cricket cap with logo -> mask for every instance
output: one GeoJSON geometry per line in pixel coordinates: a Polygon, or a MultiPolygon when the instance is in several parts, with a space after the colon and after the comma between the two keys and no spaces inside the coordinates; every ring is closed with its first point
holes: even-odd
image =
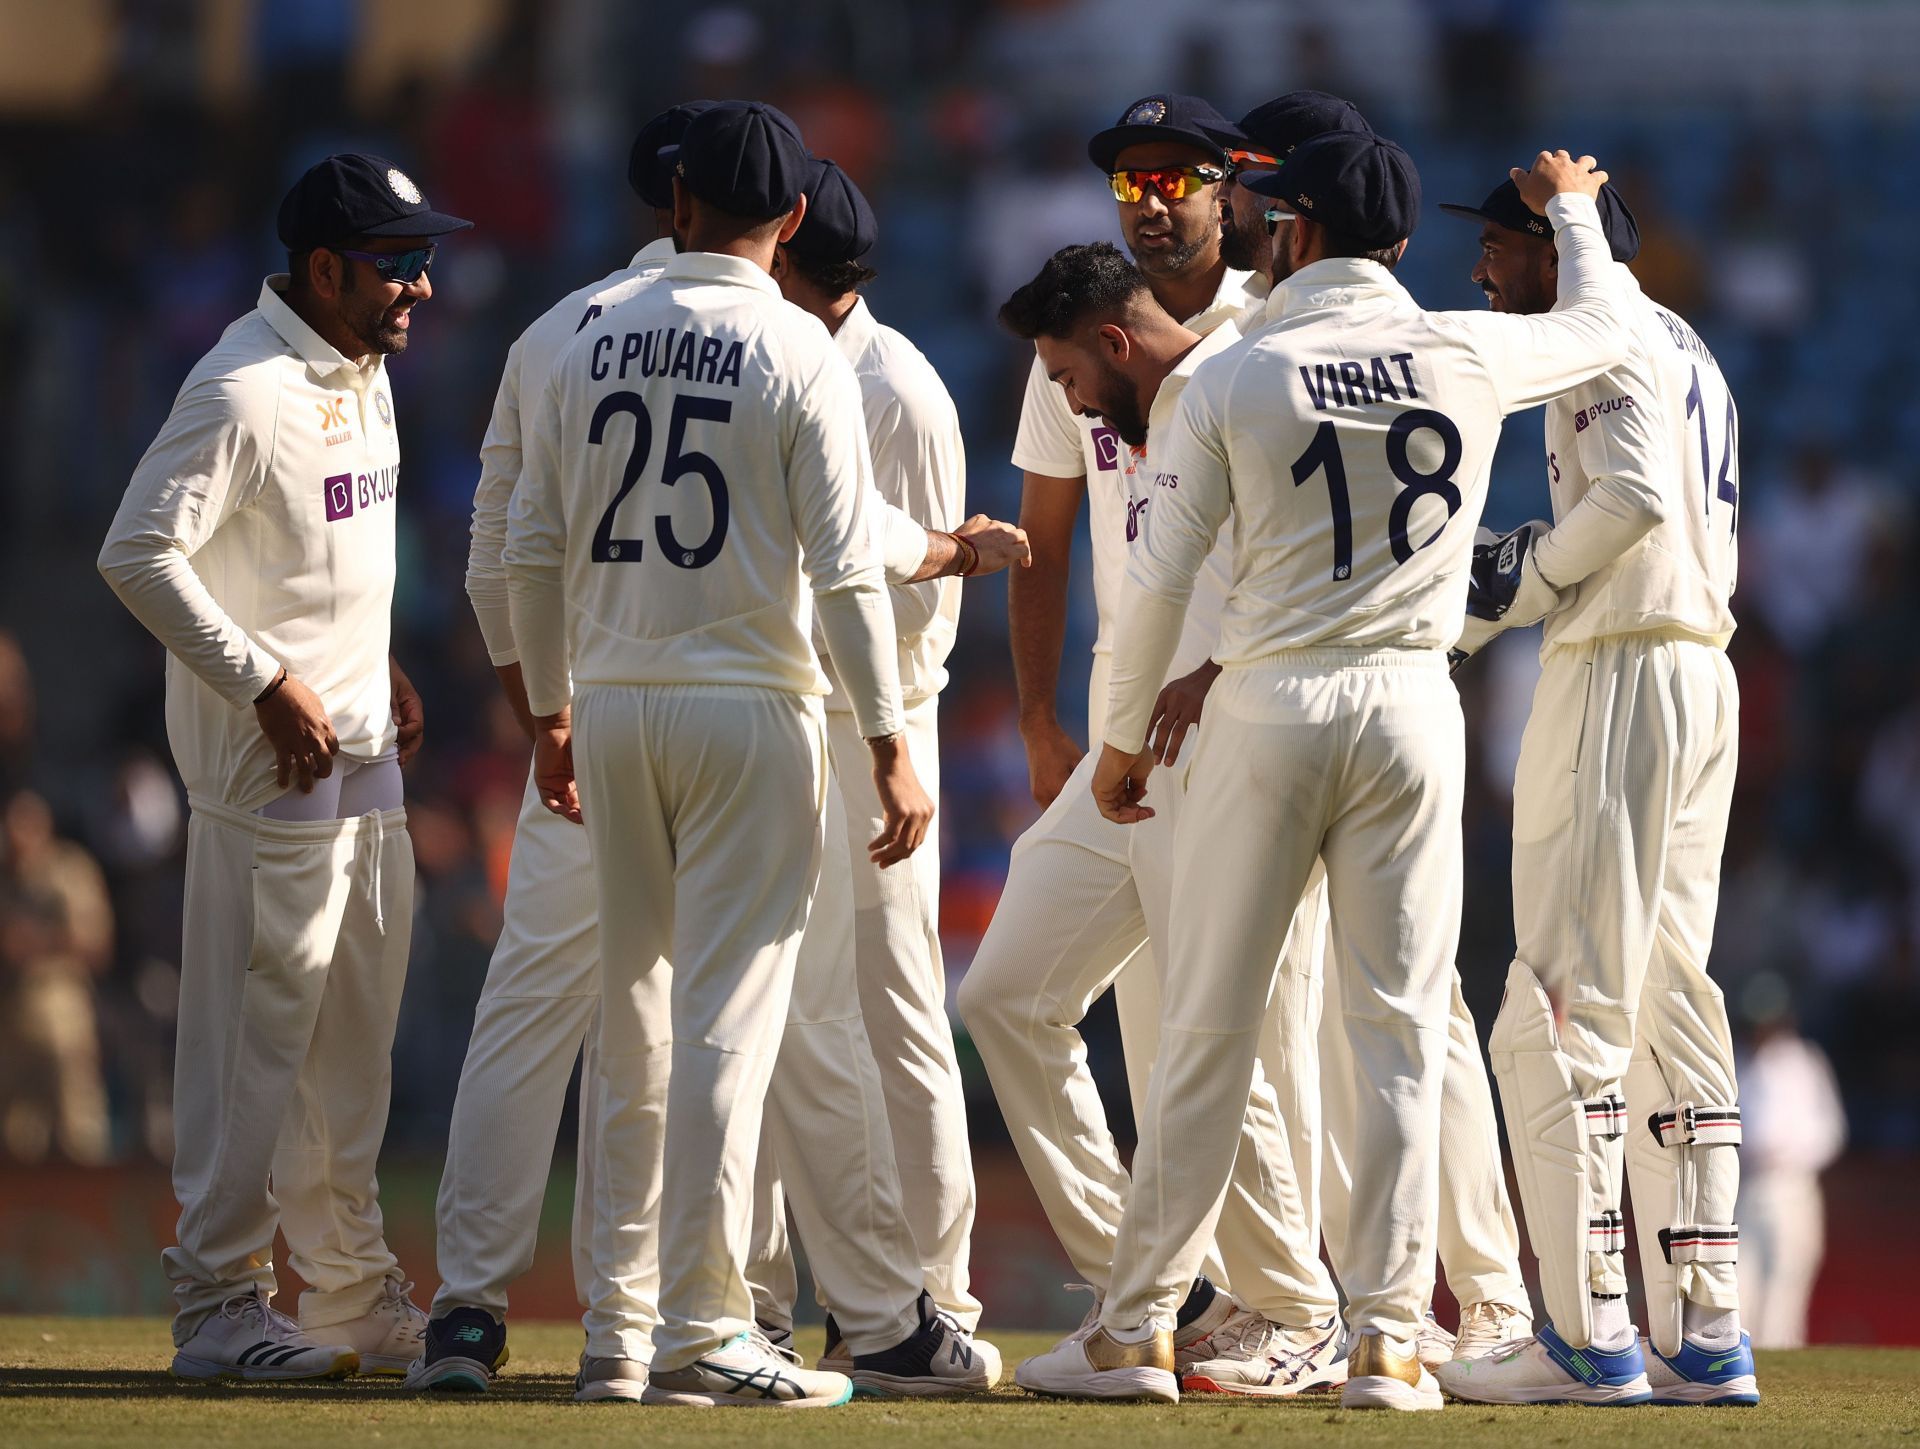
{"type": "Polygon", "coordinates": [[[678,177],[696,198],[732,216],[764,220],[792,212],[811,176],[812,162],[797,125],[780,110],[760,102],[722,101],[692,118],[677,146],[669,147],[678,177]]]}
{"type": "Polygon", "coordinates": [[[1208,154],[1217,165],[1226,165],[1228,149],[1246,142],[1239,130],[1205,99],[1177,93],[1162,93],[1144,97],[1131,103],[1122,113],[1116,124],[1094,135],[1088,143],[1088,155],[1097,168],[1110,173],[1116,168],[1118,154],[1128,147],[1157,142],[1182,142],[1208,154]]]}
{"type": "Polygon", "coordinates": [[[432,237],[469,229],[473,222],[431,209],[415,182],[399,167],[385,158],[359,153],[343,153],[327,157],[306,171],[283,198],[277,216],[277,233],[283,245],[292,253],[339,245],[354,237],[432,237]]]}
{"type": "MultiPolygon", "coordinates": [[[[1510,179],[1495,188],[1478,207],[1443,202],[1438,209],[1452,214],[1481,220],[1550,242],[1554,232],[1547,218],[1530,210],[1522,199],[1517,184],[1510,179]]],[[[1635,217],[1611,182],[1602,183],[1597,202],[1601,226],[1614,260],[1623,263],[1632,261],[1638,255],[1640,240],[1635,217]]]]}
{"type": "Polygon", "coordinates": [[[631,188],[646,204],[658,210],[670,209],[673,205],[672,183],[673,171],[672,156],[662,154],[679,143],[692,119],[715,105],[715,101],[700,99],[675,105],[654,116],[641,127],[630,153],[628,177],[631,188]]]}
{"type": "Polygon", "coordinates": [[[1367,248],[1385,248],[1409,236],[1419,222],[1422,193],[1417,169],[1408,153],[1395,142],[1369,133],[1335,130],[1300,143],[1278,170],[1240,172],[1239,183],[1253,192],[1275,198],[1283,210],[1346,235],[1367,248]]]}

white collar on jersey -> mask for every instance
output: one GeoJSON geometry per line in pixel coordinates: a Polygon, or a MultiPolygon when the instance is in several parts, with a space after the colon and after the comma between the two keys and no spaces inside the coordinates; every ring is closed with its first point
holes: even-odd
{"type": "Polygon", "coordinates": [[[634,270],[651,265],[662,265],[670,261],[678,254],[673,240],[670,236],[654,240],[635,253],[630,262],[629,269],[634,270]]]}
{"type": "Polygon", "coordinates": [[[758,289],[777,298],[782,297],[779,286],[768,272],[749,260],[728,254],[693,251],[683,251],[676,254],[663,268],[660,275],[667,279],[679,279],[737,285],[758,289]]]}
{"type": "Polygon", "coordinates": [[[1342,305],[1369,296],[1386,296],[1412,301],[1410,294],[1385,266],[1361,257],[1326,258],[1303,266],[1272,290],[1262,316],[1267,323],[1304,310],[1342,305]]]}
{"type": "MultiPolygon", "coordinates": [[[[291,279],[288,273],[270,274],[263,282],[257,307],[270,326],[319,377],[329,377],[342,370],[360,371],[360,365],[345,356],[319,336],[285,301],[283,294],[291,279]]],[[[370,372],[379,366],[381,360],[375,356],[366,370],[370,372]]]]}
{"type": "Polygon", "coordinates": [[[1267,296],[1267,279],[1255,272],[1226,269],[1212,302],[1200,312],[1184,320],[1183,325],[1204,335],[1225,320],[1239,321],[1267,296]]]}
{"type": "Polygon", "coordinates": [[[856,298],[854,305],[842,319],[833,336],[837,348],[850,363],[857,363],[877,336],[878,324],[863,298],[856,298]]]}

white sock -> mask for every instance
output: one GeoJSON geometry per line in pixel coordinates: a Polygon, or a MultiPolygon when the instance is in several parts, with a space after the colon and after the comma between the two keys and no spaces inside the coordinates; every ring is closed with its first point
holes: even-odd
{"type": "Polygon", "coordinates": [[[1608,1352],[1617,1351],[1632,1343],[1634,1335],[1626,1297],[1622,1295],[1606,1297],[1595,1295],[1591,1297],[1593,1328],[1592,1346],[1608,1352]]]}
{"type": "Polygon", "coordinates": [[[1737,1346],[1741,1331],[1737,1309],[1723,1309],[1686,1300],[1683,1304],[1683,1330],[1686,1337],[1700,1347],[1719,1350],[1737,1346]]]}

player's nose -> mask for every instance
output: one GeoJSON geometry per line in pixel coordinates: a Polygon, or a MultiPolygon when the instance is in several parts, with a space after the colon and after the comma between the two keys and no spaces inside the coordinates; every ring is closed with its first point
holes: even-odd
{"type": "Polygon", "coordinates": [[[429,273],[424,272],[413,282],[403,286],[403,295],[409,296],[416,302],[428,300],[434,294],[429,273]]]}

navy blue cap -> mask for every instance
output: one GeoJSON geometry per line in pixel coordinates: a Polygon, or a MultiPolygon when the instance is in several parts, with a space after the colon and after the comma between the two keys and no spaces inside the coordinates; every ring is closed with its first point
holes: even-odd
{"type": "Polygon", "coordinates": [[[1297,90],[1255,106],[1237,124],[1244,141],[1235,144],[1284,159],[1302,142],[1327,132],[1344,131],[1373,134],[1372,127],[1352,101],[1318,90],[1297,90]]]}
{"type": "Polygon", "coordinates": [[[663,149],[675,161],[676,173],[696,198],[737,217],[766,220],[791,211],[804,191],[812,162],[795,123],[778,109],[760,102],[722,101],[691,119],[678,145],[663,149]]]}
{"type": "Polygon", "coordinates": [[[431,209],[413,180],[393,162],[371,155],[347,152],[325,158],[306,171],[283,198],[277,217],[277,235],[290,252],[338,245],[354,237],[433,237],[472,228],[473,222],[431,209]]]}
{"type": "Polygon", "coordinates": [[[1169,141],[1182,142],[1210,154],[1220,164],[1225,165],[1227,147],[1243,144],[1245,136],[1210,103],[1198,97],[1173,93],[1162,93],[1141,98],[1128,106],[1115,125],[1096,134],[1088,143],[1088,156],[1104,173],[1114,171],[1118,154],[1128,146],[1169,141]]]}
{"type": "Polygon", "coordinates": [[[830,159],[816,159],[805,187],[807,209],[803,220],[788,244],[790,249],[809,261],[833,263],[857,260],[871,250],[877,239],[877,222],[865,197],[846,172],[830,159]]]}
{"type": "MultiPolygon", "coordinates": [[[[1479,207],[1446,203],[1440,205],[1441,211],[1491,222],[1499,226],[1551,241],[1553,234],[1551,225],[1545,217],[1529,209],[1520,195],[1517,184],[1509,178],[1494,189],[1479,207]]],[[[1638,255],[1640,240],[1636,220],[1612,183],[1602,183],[1597,203],[1602,229],[1614,260],[1623,263],[1632,261],[1638,255]]]]}
{"type": "Polygon", "coordinates": [[[679,144],[691,119],[716,105],[714,101],[701,99],[676,105],[651,118],[639,131],[630,154],[628,177],[631,188],[647,204],[657,209],[670,209],[673,204],[672,186],[673,166],[671,158],[662,156],[662,151],[679,144]]]}
{"type": "Polygon", "coordinates": [[[1416,167],[1407,152],[1396,143],[1369,133],[1336,130],[1300,143],[1278,170],[1239,173],[1240,184],[1259,194],[1275,197],[1290,212],[1345,234],[1369,249],[1387,247],[1409,236],[1420,220],[1421,188],[1416,167]]]}

